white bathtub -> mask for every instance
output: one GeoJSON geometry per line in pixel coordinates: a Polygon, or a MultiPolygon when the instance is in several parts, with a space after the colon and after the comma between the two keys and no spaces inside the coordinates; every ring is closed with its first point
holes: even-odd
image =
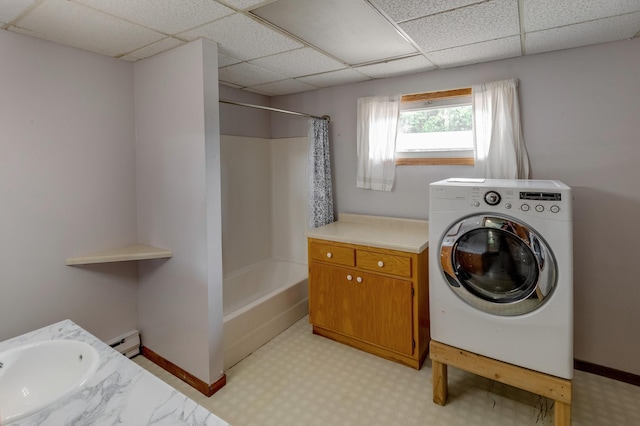
{"type": "Polygon", "coordinates": [[[224,355],[224,368],[228,369],[300,319],[308,313],[308,265],[294,262],[272,259],[247,267],[224,278],[223,289],[224,355]]]}

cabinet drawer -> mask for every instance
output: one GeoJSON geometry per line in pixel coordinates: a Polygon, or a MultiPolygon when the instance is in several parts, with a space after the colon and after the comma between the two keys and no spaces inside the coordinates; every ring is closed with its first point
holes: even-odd
{"type": "Polygon", "coordinates": [[[356,255],[356,265],[360,268],[372,271],[407,277],[411,277],[411,258],[409,257],[373,252],[362,250],[357,250],[356,255]]]}
{"type": "Polygon", "coordinates": [[[355,249],[351,248],[312,242],[309,248],[309,257],[313,260],[348,266],[354,266],[355,263],[354,254],[355,249]]]}

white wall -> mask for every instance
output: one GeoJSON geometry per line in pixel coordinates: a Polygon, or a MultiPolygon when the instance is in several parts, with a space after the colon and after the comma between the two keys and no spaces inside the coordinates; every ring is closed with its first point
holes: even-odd
{"type": "Polygon", "coordinates": [[[175,253],[172,259],[142,262],[139,266],[139,323],[145,346],[209,384],[219,379],[223,368],[222,337],[222,270],[220,200],[220,155],[218,113],[217,48],[214,43],[199,40],[142,61],[135,63],[136,170],[137,174],[137,234],[140,242],[171,249],[175,253]]]}
{"type": "MultiPolygon", "coordinates": [[[[640,239],[640,175],[637,168],[640,155],[640,85],[637,78],[640,65],[640,39],[629,40],[400,77],[331,88],[274,98],[271,106],[332,117],[330,133],[333,160],[336,207],[339,212],[355,212],[416,218],[428,218],[427,186],[431,182],[453,176],[471,176],[471,167],[435,166],[410,166],[397,168],[396,185],[391,193],[356,189],[356,102],[358,97],[399,93],[404,94],[466,87],[475,83],[518,77],[524,136],[530,156],[533,179],[559,179],[574,188],[575,358],[639,375],[640,340],[636,334],[640,323],[640,287],[637,283],[637,246],[640,239]]],[[[272,117],[272,138],[306,135],[306,125],[283,115],[272,117]]]]}
{"type": "Polygon", "coordinates": [[[262,138],[223,135],[221,139],[223,228],[223,260],[225,276],[255,263],[272,258],[283,259],[306,263],[306,240],[304,234],[306,230],[307,187],[306,182],[307,138],[290,138],[274,140],[262,138]]]}
{"type": "Polygon", "coordinates": [[[307,264],[307,246],[305,233],[308,228],[307,212],[308,208],[307,165],[308,141],[306,137],[274,139],[271,142],[271,159],[273,174],[272,186],[273,212],[272,230],[273,236],[272,251],[275,258],[284,259],[307,264]]]}
{"type": "Polygon", "coordinates": [[[250,265],[272,257],[272,175],[270,145],[269,139],[222,135],[221,140],[221,150],[223,229],[223,268],[225,276],[250,265]]]}
{"type": "MultiPolygon", "coordinates": [[[[265,110],[234,105],[230,104],[220,103],[220,118],[221,134],[226,135],[254,137],[257,138],[271,138],[271,113],[265,110]]],[[[270,102],[270,97],[229,87],[224,85],[219,85],[219,98],[250,104],[268,106],[270,102]]]]}
{"type": "Polygon", "coordinates": [[[0,79],[2,83],[0,109],[0,298],[0,341],[67,318],[105,341],[137,326],[137,269],[134,262],[77,267],[64,266],[66,258],[134,243],[136,239],[134,122],[133,105],[133,66],[125,62],[6,31],[0,31],[0,79]]]}

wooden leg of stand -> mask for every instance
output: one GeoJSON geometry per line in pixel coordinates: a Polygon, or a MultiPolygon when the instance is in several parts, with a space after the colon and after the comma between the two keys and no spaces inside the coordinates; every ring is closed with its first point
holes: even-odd
{"type": "Polygon", "coordinates": [[[433,395],[434,403],[444,405],[447,398],[447,366],[461,369],[478,375],[546,397],[555,401],[554,418],[556,426],[571,426],[572,381],[549,375],[499,361],[440,343],[432,340],[430,344],[429,355],[432,361],[433,385],[433,395]]]}
{"type": "Polygon", "coordinates": [[[554,422],[555,426],[571,426],[571,404],[567,404],[556,400],[555,402],[554,415],[554,422]]]}
{"type": "Polygon", "coordinates": [[[448,394],[448,381],[447,373],[448,375],[447,365],[437,361],[432,361],[432,370],[433,392],[433,402],[439,405],[444,406],[446,402],[448,394]]]}

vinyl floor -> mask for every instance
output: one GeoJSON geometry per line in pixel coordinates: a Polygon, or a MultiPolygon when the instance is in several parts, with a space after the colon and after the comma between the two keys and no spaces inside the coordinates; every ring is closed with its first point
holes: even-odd
{"type": "MultiPolygon", "coordinates": [[[[449,367],[449,398],[445,407],[432,403],[431,365],[428,359],[420,370],[415,370],[312,334],[311,327],[305,317],[227,371],[227,385],[209,399],[140,355],[134,361],[234,426],[338,425],[343,426],[390,426],[549,425],[553,425],[553,401],[522,390],[449,367]]],[[[576,370],[574,374],[572,415],[573,425],[615,426],[640,425],[640,387],[576,370]]]]}

